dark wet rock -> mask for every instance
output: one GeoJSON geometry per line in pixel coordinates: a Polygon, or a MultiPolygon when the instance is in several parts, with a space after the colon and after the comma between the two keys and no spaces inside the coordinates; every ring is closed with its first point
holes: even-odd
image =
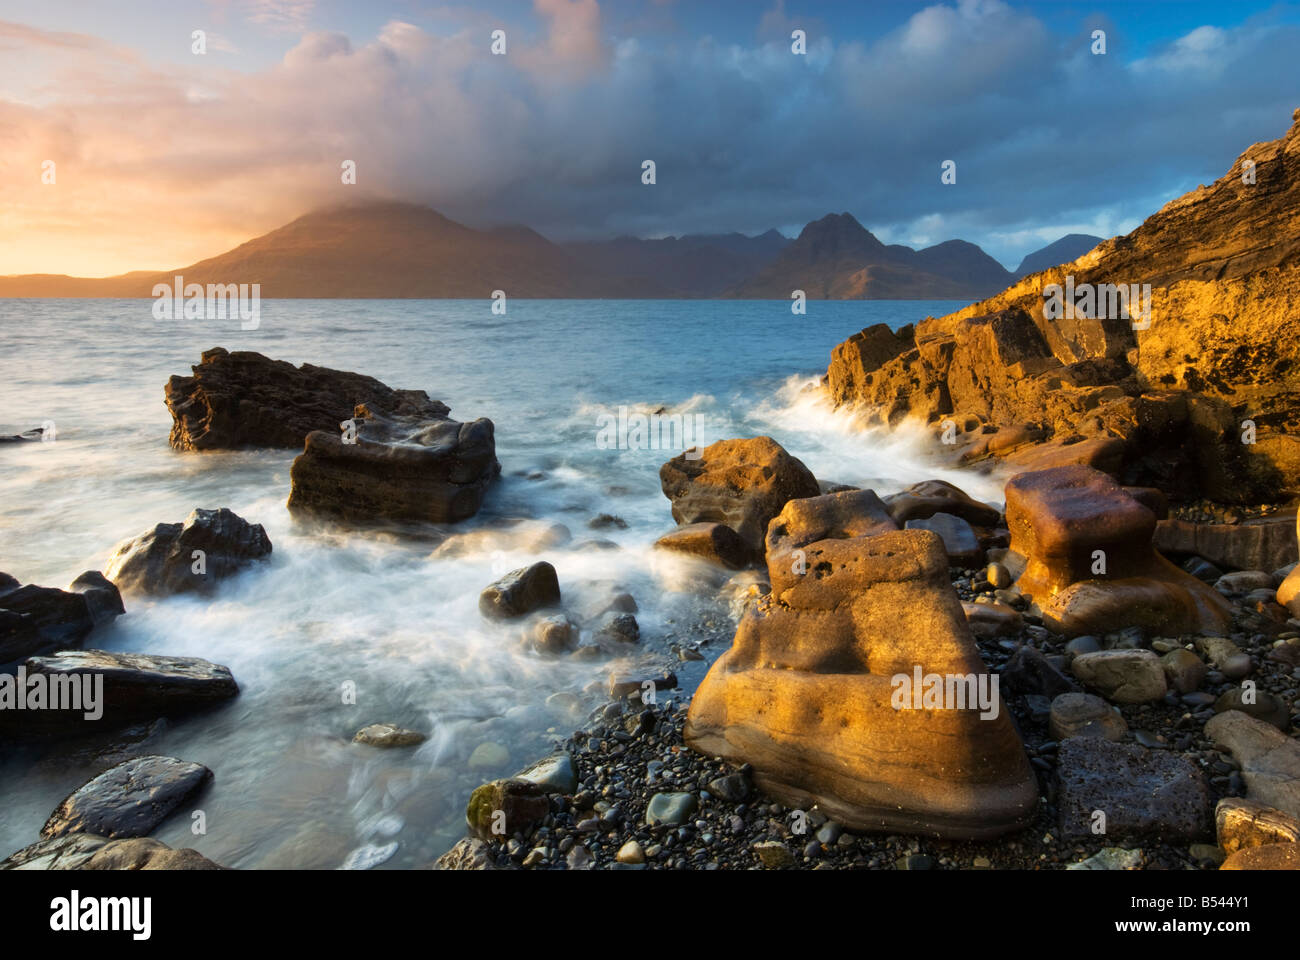
{"type": "Polygon", "coordinates": [[[512,571],[491,584],[480,593],[479,608],[484,617],[496,620],[520,617],[539,609],[560,604],[561,597],[557,574],[554,567],[549,562],[541,561],[529,566],[512,571]]]}
{"type": "Polygon", "coordinates": [[[632,614],[624,613],[612,613],[607,615],[594,632],[594,639],[599,643],[617,643],[624,644],[637,642],[640,637],[640,632],[638,622],[632,614]]]}
{"type": "Polygon", "coordinates": [[[394,748],[418,745],[428,739],[425,734],[387,723],[376,723],[365,726],[356,732],[352,742],[382,748],[394,748]]]}
{"type": "Polygon", "coordinates": [[[602,513],[588,521],[588,527],[592,529],[607,529],[612,528],[623,529],[627,529],[628,524],[623,518],[606,513],[602,513]]]}
{"type": "Polygon", "coordinates": [[[684,553],[733,569],[744,569],[754,557],[751,549],[731,528],[721,523],[700,522],[682,526],[659,538],[654,545],[658,548],[684,553]]]}
{"type": "Polygon", "coordinates": [[[41,831],[41,837],[48,839],[75,832],[86,832],[114,839],[147,836],[174,812],[192,798],[212,780],[212,772],[203,765],[163,756],[147,756],[125,761],[101,773],[68,796],[53,812],[41,831]]]}
{"type": "Polygon", "coordinates": [[[118,544],[105,575],[120,588],[152,595],[167,595],[186,592],[208,593],[221,581],[271,554],[272,546],[261,524],[251,524],[226,508],[215,509],[196,509],[181,523],[159,523],[152,530],[118,544]]]}
{"type": "Polygon", "coordinates": [[[1238,685],[1226,691],[1217,698],[1213,705],[1214,713],[1219,714],[1229,710],[1236,710],[1276,727],[1285,733],[1290,729],[1290,711],[1285,700],[1265,690],[1252,689],[1248,692],[1238,685]]]}
{"type": "Polygon", "coordinates": [[[15,853],[0,863],[0,870],[218,870],[224,868],[190,848],[174,849],[152,838],[113,839],[80,831],[42,840],[15,853]]]}
{"type": "Polygon", "coordinates": [[[1103,738],[1073,737],[1062,742],[1058,752],[1058,796],[1060,829],[1066,838],[1092,837],[1098,824],[1109,838],[1161,837],[1197,840],[1211,833],[1211,800],[1208,783],[1193,761],[1180,755],[1112,742],[1103,738]],[[1105,818],[1099,822],[1098,810],[1105,818]]]}
{"type": "Polygon", "coordinates": [[[299,367],[249,351],[230,352],[217,346],[204,352],[191,377],[171,376],[165,388],[165,400],[174,420],[169,443],[178,450],[208,450],[247,447],[301,448],[307,435],[314,431],[339,432],[339,424],[353,415],[356,406],[364,404],[379,412],[404,412],[414,407],[444,418],[449,411],[444,404],[430,400],[423,390],[393,390],[372,377],[306,364],[299,367]]]}
{"type": "Polygon", "coordinates": [[[1041,652],[1029,645],[1020,645],[1013,653],[1001,672],[1001,681],[1009,692],[1024,695],[1034,694],[1054,698],[1066,693],[1077,692],[1077,685],[1049,662],[1041,652]]]}
{"type": "MultiPolygon", "coordinates": [[[[95,723],[111,725],[164,716],[178,716],[216,705],[237,695],[239,689],[228,668],[197,658],[119,653],[95,650],[84,650],[31,658],[24,665],[29,676],[43,675],[49,683],[60,677],[102,677],[103,718],[95,723]]],[[[72,723],[79,729],[86,729],[79,713],[74,719],[57,720],[63,724],[72,723]]],[[[52,723],[59,717],[56,711],[46,711],[52,723]]]]}
{"type": "Polygon", "coordinates": [[[117,588],[96,571],[87,571],[74,580],[68,590],[20,584],[11,576],[0,573],[0,635],[0,665],[43,653],[79,648],[95,627],[106,625],[125,611],[117,588]]]}
{"type": "Polygon", "coordinates": [[[732,773],[715,779],[709,782],[706,788],[711,796],[723,801],[731,803],[741,803],[747,800],[753,792],[749,777],[742,773],[732,773]]]}

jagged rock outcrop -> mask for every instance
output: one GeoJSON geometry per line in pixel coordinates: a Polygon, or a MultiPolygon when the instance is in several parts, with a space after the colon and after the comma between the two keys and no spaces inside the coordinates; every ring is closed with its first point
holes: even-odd
{"type": "Polygon", "coordinates": [[[400,521],[455,522],[477,512],[487,487],[498,474],[493,423],[485,418],[466,423],[449,419],[449,408],[420,390],[395,390],[369,376],[305,364],[299,367],[252,352],[230,352],[218,347],[204,352],[190,377],[173,376],[166,385],[165,398],[173,417],[170,445],[180,450],[208,450],[247,447],[304,447],[291,472],[290,508],[366,522],[400,521]]]}
{"type": "Polygon", "coordinates": [[[789,454],[773,438],[763,437],[719,441],[701,450],[686,451],[664,464],[660,471],[662,491],[672,504],[672,517],[679,525],[713,522],[725,524],[737,533],[755,555],[761,554],[768,524],[791,499],[819,496],[820,492],[816,479],[803,463],[789,454]]]}
{"type": "MultiPolygon", "coordinates": [[[[834,820],[853,829],[914,832],[947,837],[991,837],[1017,828],[1034,809],[1038,787],[1008,713],[1000,708],[982,718],[979,707],[897,701],[898,678],[932,674],[989,678],[976,650],[959,601],[948,580],[948,564],[940,538],[929,531],[891,531],[856,536],[837,518],[826,523],[827,538],[805,543],[788,535],[792,528],[814,529],[816,522],[794,521],[789,512],[817,512],[818,501],[794,501],[772,524],[768,555],[772,593],[746,611],[730,649],[714,664],[693,698],[684,732],[687,744],[702,754],[753,765],[756,784],[783,803],[804,808],[815,802],[834,820]],[[789,564],[791,548],[804,551],[804,564],[789,564]]],[[[822,497],[828,517],[837,513],[852,492],[822,497]]],[[[857,528],[870,532],[881,519],[868,517],[857,528]]],[[[881,504],[883,523],[894,525],[881,504]]]]}
{"type": "Polygon", "coordinates": [[[209,593],[221,581],[271,554],[272,545],[262,525],[249,523],[227,508],[212,509],[197,508],[181,523],[158,523],[153,529],[119,544],[108,564],[106,576],[120,588],[152,595],[168,595],[187,592],[209,593]]]}
{"type": "Polygon", "coordinates": [[[0,572],[0,665],[35,655],[79,647],[96,627],[106,625],[125,612],[118,588],[97,571],[86,571],[71,583],[66,591],[32,584],[22,585],[12,576],[0,572]]]}
{"type": "Polygon", "coordinates": [[[1027,468],[1060,464],[1063,456],[1118,471],[1126,483],[1155,486],[1182,497],[1208,496],[1224,502],[1278,501],[1300,493],[1300,257],[1300,117],[1297,110],[1291,130],[1279,140],[1250,146],[1221,179],[1172,201],[1128,235],[1107,240],[1074,262],[1027,276],[1000,294],[942,318],[928,318],[916,325],[913,344],[897,351],[878,330],[837,346],[825,382],[834,402],[861,404],[880,422],[892,424],[908,419],[936,425],[950,420],[951,451],[969,461],[1004,458],[1027,468]],[[1054,318],[1050,286],[1091,293],[1105,307],[1054,318]],[[1151,285],[1149,322],[1137,305],[1130,315],[1106,285],[1151,285]],[[1090,451],[1069,450],[1082,441],[1095,443],[1090,451]],[[1045,443],[1051,460],[1030,451],[1045,443]]]}
{"type": "Polygon", "coordinates": [[[1105,473],[1078,464],[1016,475],[1006,486],[1006,517],[1011,536],[1011,550],[1025,559],[1025,567],[1015,586],[1031,600],[1049,627],[1066,635],[1099,635],[1139,625],[1168,634],[1222,632],[1230,627],[1229,607],[1216,591],[1173,565],[1154,551],[1151,540],[1157,522],[1155,514],[1105,473]]]}
{"type": "Polygon", "coordinates": [[[418,412],[428,414],[431,420],[448,416],[449,408],[418,390],[393,390],[370,376],[306,364],[299,367],[249,351],[230,352],[220,346],[202,352],[200,364],[192,367],[192,377],[172,376],[165,387],[165,401],[174,420],[169,443],[178,450],[208,450],[253,447],[299,448],[312,430],[339,432],[339,423],[349,418],[360,403],[378,411],[395,413],[418,412]]]}

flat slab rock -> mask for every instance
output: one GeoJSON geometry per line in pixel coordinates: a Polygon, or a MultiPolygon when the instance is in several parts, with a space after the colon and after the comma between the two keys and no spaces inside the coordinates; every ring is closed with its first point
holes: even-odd
{"type": "Polygon", "coordinates": [[[99,650],[64,651],[56,655],[30,658],[25,664],[28,675],[41,674],[51,677],[63,676],[102,675],[104,714],[101,722],[114,722],[186,713],[212,706],[236,696],[240,690],[228,668],[199,658],[109,652],[99,650]]]}
{"type": "Polygon", "coordinates": [[[163,756],[148,756],[131,759],[106,770],[69,795],[53,812],[41,831],[41,837],[49,839],[72,833],[84,832],[115,839],[147,836],[183,804],[195,795],[213,779],[212,771],[200,764],[163,756]]]}
{"type": "Polygon", "coordinates": [[[226,869],[189,848],[174,849],[152,838],[113,839],[88,833],[71,833],[33,843],[0,862],[0,870],[215,870],[226,869]]]}
{"type": "Polygon", "coordinates": [[[1062,742],[1058,753],[1059,809],[1061,833],[1067,837],[1093,836],[1096,811],[1104,814],[1105,836],[1120,838],[1152,837],[1193,840],[1213,835],[1210,789],[1200,769],[1181,755],[1117,743],[1099,737],[1072,737],[1062,742]]]}

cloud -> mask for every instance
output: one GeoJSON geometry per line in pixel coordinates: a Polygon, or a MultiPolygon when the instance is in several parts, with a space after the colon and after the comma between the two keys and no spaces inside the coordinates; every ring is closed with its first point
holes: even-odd
{"type": "Polygon", "coordinates": [[[1222,173],[1248,143],[1281,135],[1300,99],[1293,63],[1300,36],[1295,26],[1250,21],[1233,28],[1203,27],[1126,63],[1113,25],[1107,56],[1092,56],[1086,29],[1064,37],[1021,9],[996,2],[939,3],[914,11],[891,32],[870,42],[810,32],[807,56],[791,54],[787,37],[732,44],[685,30],[621,36],[593,0],[536,0],[534,21],[507,22],[508,55],[491,55],[488,20],[443,10],[435,28],[393,19],[369,39],[328,31],[307,32],[272,66],[255,72],[229,70],[212,57],[169,67],[152,66],[92,39],[0,24],[0,44],[18,44],[39,67],[16,98],[17,81],[6,75],[0,104],[0,135],[14,133],[0,157],[0,273],[46,270],[97,272],[179,266],[215,253],[312,208],[363,195],[417,200],[474,225],[523,222],[554,238],[765,230],[848,209],[885,238],[972,239],[1012,266],[1031,245],[1064,233],[1128,230],[1170,197],[1222,173]],[[42,160],[59,160],[57,187],[39,183],[42,160]],[[358,185],[341,185],[340,163],[356,161],[358,185]],[[656,160],[657,185],[640,184],[641,163],[656,160]],[[957,184],[940,184],[940,163],[957,162],[957,184]]]}

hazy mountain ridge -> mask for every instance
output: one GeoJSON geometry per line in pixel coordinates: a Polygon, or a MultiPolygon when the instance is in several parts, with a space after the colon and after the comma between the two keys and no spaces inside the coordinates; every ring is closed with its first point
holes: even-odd
{"type": "Polygon", "coordinates": [[[104,279],[42,274],[0,277],[0,297],[150,297],[155,283],[171,284],[178,274],[188,283],[257,283],[264,298],[485,298],[500,289],[510,298],[789,298],[793,289],[804,289],[812,299],[978,299],[1006,286],[1014,276],[974,244],[955,239],[921,250],[882,243],[849,214],[832,214],[807,225],[795,241],[773,229],[753,237],[737,233],[648,239],[621,237],[606,241],[554,243],[523,224],[475,230],[426,207],[402,202],[368,202],[315,211],[214,257],[168,271],[138,271],[104,279]]]}

